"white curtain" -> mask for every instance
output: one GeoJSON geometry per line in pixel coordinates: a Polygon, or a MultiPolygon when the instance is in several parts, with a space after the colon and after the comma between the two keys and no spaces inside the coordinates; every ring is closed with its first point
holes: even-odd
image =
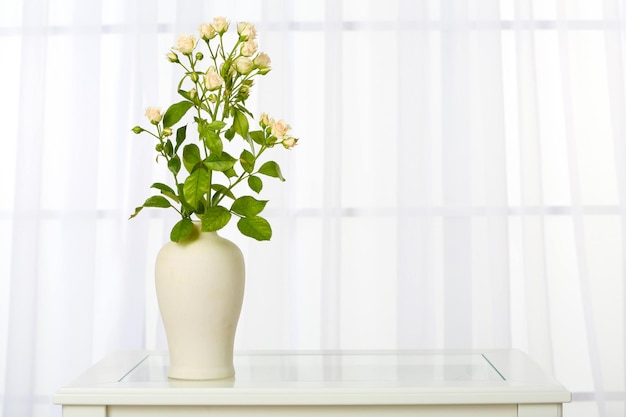
{"type": "Polygon", "coordinates": [[[525,351],[574,393],[574,402],[565,408],[565,416],[623,416],[626,412],[626,292],[624,262],[626,255],[626,3],[622,0],[242,0],[225,2],[214,0],[20,0],[0,2],[0,112],[2,123],[0,185],[0,413],[6,417],[61,415],[59,407],[51,405],[51,394],[110,351],[166,348],[153,290],[153,260],[176,216],[165,211],[148,210],[129,222],[129,215],[147,196],[150,183],[166,178],[164,167],[155,166],[154,142],[130,132],[132,127],[143,122],[147,105],[167,106],[175,97],[176,72],[164,56],[180,33],[195,33],[199,24],[221,15],[257,24],[261,46],[272,58],[273,71],[253,88],[251,107],[286,118],[302,141],[279,160],[288,182],[266,187],[274,236],[269,244],[240,237],[234,228],[223,232],[244,250],[248,271],[245,301],[237,337],[237,349],[332,349],[517,348],[525,351]]]}

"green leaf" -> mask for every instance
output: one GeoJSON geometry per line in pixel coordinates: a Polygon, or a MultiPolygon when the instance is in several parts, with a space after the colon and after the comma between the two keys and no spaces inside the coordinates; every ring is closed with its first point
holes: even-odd
{"type": "Polygon", "coordinates": [[[249,124],[248,120],[246,116],[242,111],[236,110],[234,114],[234,118],[233,127],[236,133],[248,141],[248,137],[249,124]]]}
{"type": "Polygon", "coordinates": [[[168,168],[174,175],[178,175],[179,171],[180,173],[181,164],[180,157],[179,159],[178,155],[174,155],[174,157],[168,161],[168,168]]]}
{"type": "Polygon", "coordinates": [[[262,165],[258,171],[259,173],[272,177],[279,178],[281,181],[285,182],[285,178],[283,177],[279,166],[276,162],[272,161],[268,161],[262,165]]]}
{"type": "Polygon", "coordinates": [[[206,141],[207,146],[212,153],[219,155],[223,152],[223,144],[222,140],[219,135],[219,134],[211,130],[207,130],[206,141]]]}
{"type": "Polygon", "coordinates": [[[171,140],[168,139],[165,143],[164,147],[164,151],[167,156],[172,157],[174,152],[173,150],[173,146],[171,140]]]}
{"type": "Polygon", "coordinates": [[[226,130],[224,134],[225,138],[229,140],[230,141],[234,138],[235,132],[234,126],[232,126],[227,130],[226,130]]]}
{"type": "Polygon", "coordinates": [[[184,91],[186,90],[179,89],[178,92],[181,96],[188,100],[193,102],[194,101],[189,92],[190,91],[184,91]]]}
{"type": "Polygon", "coordinates": [[[197,210],[197,209],[190,204],[189,204],[185,197],[184,192],[184,184],[178,184],[177,186],[179,198],[184,210],[188,213],[192,213],[197,210]]]}
{"type": "Polygon", "coordinates": [[[147,199],[142,206],[136,207],[135,212],[128,218],[130,219],[134,218],[141,212],[143,208],[149,207],[162,208],[167,208],[171,207],[169,200],[162,196],[152,196],[147,199]]]}
{"type": "Polygon", "coordinates": [[[194,228],[193,223],[190,219],[184,218],[175,224],[171,231],[170,236],[171,241],[178,242],[188,236],[192,233],[194,228]]]}
{"type": "Polygon", "coordinates": [[[182,119],[182,118],[193,105],[193,103],[185,100],[174,104],[169,107],[165,113],[163,117],[163,127],[170,127],[172,126],[182,119]]]}
{"type": "MultiPolygon", "coordinates": [[[[238,106],[237,105],[237,109],[242,112],[248,115],[253,118],[254,118],[253,114],[247,108],[242,105],[238,106]]],[[[249,81],[251,81],[250,79],[249,81]]],[[[243,85],[243,82],[242,83],[243,85]]]]}
{"type": "Polygon", "coordinates": [[[180,202],[179,201],[178,197],[172,188],[165,184],[161,183],[155,183],[150,187],[160,190],[162,194],[170,198],[176,202],[180,202]]]}
{"type": "Polygon", "coordinates": [[[171,203],[165,197],[161,196],[153,196],[149,198],[144,202],[143,206],[146,207],[167,208],[171,207],[171,203]]]}
{"type": "Polygon", "coordinates": [[[254,169],[255,162],[255,158],[253,154],[249,151],[244,149],[241,154],[240,158],[240,162],[242,167],[247,173],[251,173],[254,169]]]}
{"type": "Polygon", "coordinates": [[[135,208],[135,212],[128,218],[131,219],[135,217],[141,212],[144,207],[143,205],[135,208]]]}
{"type": "Polygon", "coordinates": [[[256,176],[250,176],[248,179],[248,184],[250,188],[258,194],[262,190],[263,186],[263,182],[262,182],[261,178],[260,178],[256,176]]]}
{"type": "Polygon", "coordinates": [[[191,173],[196,165],[201,162],[200,150],[197,145],[193,144],[187,144],[183,149],[183,163],[187,171],[191,173]]]}
{"type": "Polygon", "coordinates": [[[183,187],[185,199],[194,209],[198,209],[200,203],[203,199],[205,194],[209,191],[210,183],[210,177],[208,171],[203,168],[196,170],[187,177],[184,183],[184,187],[183,187]]]}
{"type": "Polygon", "coordinates": [[[176,145],[174,149],[175,154],[176,153],[186,138],[186,131],[187,125],[186,125],[177,129],[176,134],[176,145]]]}
{"type": "Polygon", "coordinates": [[[264,132],[260,130],[259,130],[248,132],[251,139],[255,142],[260,145],[265,145],[266,140],[264,132]]]}
{"type": "Polygon", "coordinates": [[[224,152],[220,155],[212,154],[207,158],[205,159],[204,164],[208,169],[218,171],[224,172],[230,170],[235,164],[237,160],[226,152],[224,152]]]}
{"type": "Polygon", "coordinates": [[[271,240],[272,232],[271,227],[268,221],[261,217],[256,216],[254,217],[244,217],[239,220],[237,224],[239,231],[243,234],[247,236],[255,239],[259,241],[267,240],[271,240]]]}
{"type": "Polygon", "coordinates": [[[232,216],[229,210],[222,206],[212,206],[207,208],[202,218],[202,232],[208,232],[215,231],[219,230],[228,224],[232,216]]]}
{"type": "Polygon", "coordinates": [[[212,122],[207,124],[207,128],[217,132],[224,128],[226,125],[226,123],[222,121],[218,120],[212,122]]]}
{"type": "Polygon", "coordinates": [[[253,197],[249,196],[243,196],[236,199],[232,205],[231,210],[236,213],[246,217],[253,217],[260,213],[265,207],[268,201],[266,200],[257,200],[253,197]]]}
{"type": "Polygon", "coordinates": [[[234,200],[235,200],[235,196],[234,195],[229,188],[221,184],[214,184],[210,187],[216,192],[214,195],[215,202],[217,202],[217,198],[219,198],[219,195],[224,195],[234,200]]]}

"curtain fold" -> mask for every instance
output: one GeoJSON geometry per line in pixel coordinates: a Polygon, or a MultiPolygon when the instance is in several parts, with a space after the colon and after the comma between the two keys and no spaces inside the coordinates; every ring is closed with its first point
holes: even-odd
{"type": "MultiPolygon", "coordinates": [[[[11,220],[12,236],[10,250],[9,275],[18,279],[11,279],[7,287],[9,292],[6,325],[4,364],[6,370],[4,376],[4,415],[32,415],[34,394],[32,388],[36,382],[36,364],[37,329],[35,325],[38,312],[38,276],[40,272],[38,245],[32,245],[40,237],[42,149],[44,133],[42,124],[29,122],[31,118],[43,119],[45,112],[43,95],[38,93],[45,88],[44,68],[49,52],[47,38],[41,30],[46,18],[46,4],[39,3],[33,13],[25,13],[21,24],[24,32],[20,39],[20,63],[21,67],[19,97],[14,98],[20,107],[18,114],[18,135],[16,139],[16,167],[33,175],[25,175],[14,188],[13,205],[11,220]],[[7,381],[7,375],[24,375],[15,381],[7,381]]],[[[23,8],[32,7],[34,2],[25,2],[23,8]]]]}
{"type": "Polygon", "coordinates": [[[561,72],[561,89],[562,93],[567,155],[572,215],[572,221],[578,286],[581,296],[584,325],[586,336],[588,355],[599,414],[606,415],[606,409],[604,391],[603,371],[600,361],[600,354],[597,335],[595,331],[595,316],[594,307],[591,299],[590,276],[587,249],[588,240],[583,213],[582,191],[580,181],[579,150],[577,144],[577,134],[574,124],[573,81],[571,75],[570,47],[571,41],[568,29],[567,11],[565,3],[558,3],[557,8],[557,25],[559,49],[559,60],[561,72]]]}
{"type": "MultiPolygon", "coordinates": [[[[334,143],[316,138],[310,143],[315,143],[323,148],[323,165],[322,176],[323,192],[321,204],[322,215],[321,222],[321,240],[323,244],[320,262],[320,336],[319,347],[323,349],[337,349],[341,347],[341,297],[340,290],[342,278],[341,273],[342,229],[341,195],[342,189],[341,172],[341,156],[348,150],[339,142],[334,143]]],[[[343,58],[344,36],[342,17],[342,1],[326,0],[325,5],[324,38],[325,55],[323,59],[324,64],[323,83],[325,101],[321,125],[325,127],[319,132],[323,138],[342,137],[345,122],[342,116],[342,110],[346,104],[342,90],[342,85],[345,80],[341,64],[345,62],[343,58]]]]}
{"type": "Polygon", "coordinates": [[[535,25],[530,4],[526,2],[515,2],[515,43],[516,50],[518,131],[517,136],[520,162],[519,166],[522,242],[522,262],[525,297],[525,320],[527,327],[527,349],[547,367],[553,370],[553,354],[551,346],[551,329],[545,318],[550,316],[550,309],[547,278],[545,235],[545,212],[541,208],[538,212],[529,212],[528,208],[544,206],[543,198],[541,140],[542,135],[540,122],[535,45],[535,25]]]}
{"type": "MultiPolygon", "coordinates": [[[[622,261],[622,269],[620,278],[622,283],[626,283],[626,268],[624,268],[624,260],[626,260],[626,245],[622,244],[626,241],[626,213],[626,172],[624,168],[626,159],[626,147],[624,143],[626,136],[626,118],[622,117],[626,112],[626,86],[624,76],[626,72],[624,61],[626,50],[626,9],[623,2],[613,1],[604,1],[604,19],[611,20],[620,16],[617,30],[605,32],[607,82],[611,86],[610,103],[610,118],[612,134],[612,139],[619,197],[620,239],[622,243],[619,254],[622,261]]],[[[621,339],[617,344],[622,349],[623,376],[626,380],[626,331],[624,331],[621,339]]],[[[621,322],[626,325],[626,306],[622,306],[621,322]]],[[[622,285],[621,299],[626,300],[626,284],[622,285]]],[[[602,395],[599,400],[605,400],[607,395],[602,395]]],[[[602,403],[598,406],[602,408],[602,403]]]]}
{"type": "Polygon", "coordinates": [[[296,148],[277,158],[288,181],[264,186],[274,235],[270,243],[253,242],[229,228],[222,233],[242,247],[247,265],[246,294],[236,342],[236,349],[423,349],[516,348],[525,351],[574,393],[574,402],[565,407],[566,416],[619,416],[626,412],[626,278],[624,264],[626,257],[626,117],[626,6],[623,0],[597,2],[470,0],[339,0],[135,1],[24,0],[0,4],[0,50],[7,51],[0,81],[0,112],[5,120],[0,188],[0,415],[8,417],[61,415],[59,407],[51,405],[51,394],[110,351],[167,348],[153,289],[154,256],[167,239],[176,213],[149,209],[130,221],[128,217],[150,194],[151,183],[168,181],[167,167],[155,164],[154,142],[130,130],[144,123],[145,107],[166,106],[178,99],[174,86],[180,76],[164,56],[180,33],[196,33],[199,25],[223,14],[233,22],[250,20],[258,27],[260,48],[272,57],[272,71],[255,85],[248,103],[256,116],[262,112],[287,121],[301,139],[296,148]]]}

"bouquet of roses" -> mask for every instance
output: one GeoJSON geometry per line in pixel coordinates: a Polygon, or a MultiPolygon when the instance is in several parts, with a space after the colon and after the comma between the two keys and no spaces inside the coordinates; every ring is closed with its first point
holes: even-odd
{"type": "Polygon", "coordinates": [[[232,48],[224,47],[230,24],[224,17],[218,17],[210,24],[202,24],[199,29],[199,40],[193,35],[178,36],[176,47],[166,54],[168,60],[182,68],[183,75],[176,89],[182,100],[169,106],[163,114],[158,107],[149,107],[145,113],[152,126],[151,131],[136,125],[132,130],[137,134],[146,132],[156,139],[157,161],[164,160],[173,178],[173,186],[157,182],[150,187],[158,191],[135,210],[131,217],[135,217],[144,207],[173,208],[182,217],[173,227],[170,234],[171,240],[177,242],[191,234],[194,220],[201,220],[201,230],[208,232],[220,230],[236,217],[240,233],[258,240],[270,240],[272,232],[269,222],[260,215],[268,202],[251,195],[236,196],[235,188],[244,183],[257,195],[262,191],[264,177],[272,177],[284,181],[279,165],[273,160],[262,161],[261,157],[266,150],[276,147],[292,149],[299,140],[290,135],[290,126],[283,120],[275,120],[264,113],[259,116],[258,129],[250,130],[251,113],[245,106],[256,76],[264,76],[270,72],[270,58],[258,49],[256,28],[248,22],[238,22],[236,40],[232,48]],[[224,150],[226,143],[231,147],[237,140],[241,148],[233,156],[224,150]]]}

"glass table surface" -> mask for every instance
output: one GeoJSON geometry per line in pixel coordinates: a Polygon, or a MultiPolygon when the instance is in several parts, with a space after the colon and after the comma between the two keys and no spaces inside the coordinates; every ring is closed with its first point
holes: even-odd
{"type": "MultiPolygon", "coordinates": [[[[502,373],[490,362],[484,354],[476,353],[443,354],[431,353],[383,354],[371,355],[363,353],[343,354],[327,353],[323,355],[317,354],[295,353],[239,354],[235,356],[236,375],[233,379],[212,381],[202,381],[202,385],[219,387],[234,386],[242,387],[250,385],[305,385],[309,386],[322,385],[326,386],[350,384],[350,386],[410,386],[448,384],[456,382],[461,383],[493,382],[506,380],[502,373]]],[[[167,382],[174,385],[186,383],[167,378],[168,356],[164,354],[149,354],[118,381],[122,383],[143,382],[167,382]]]]}
{"type": "Polygon", "coordinates": [[[484,351],[319,351],[237,352],[234,359],[236,374],[234,378],[204,381],[187,381],[167,378],[168,358],[167,352],[149,351],[116,352],[97,363],[73,382],[56,393],[53,398],[57,404],[72,405],[115,405],[254,406],[361,405],[513,404],[556,404],[571,401],[571,394],[522,352],[508,349],[484,351]]]}

